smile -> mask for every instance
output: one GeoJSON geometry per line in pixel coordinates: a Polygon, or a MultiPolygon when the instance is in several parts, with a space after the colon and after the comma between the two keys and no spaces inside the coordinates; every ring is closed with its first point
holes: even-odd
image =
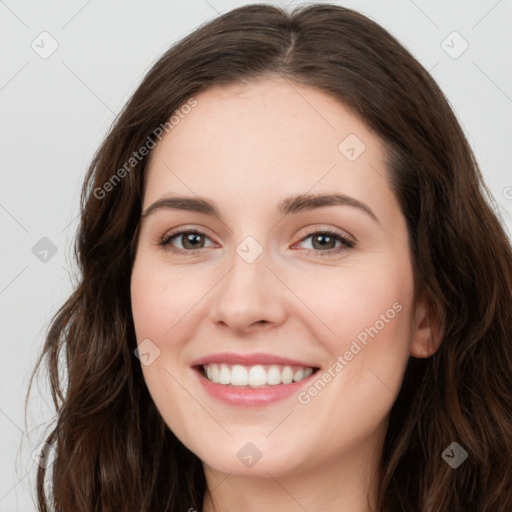
{"type": "Polygon", "coordinates": [[[202,365],[202,373],[209,381],[217,384],[230,385],[236,387],[244,387],[257,388],[275,386],[283,384],[290,384],[293,382],[299,382],[308,377],[316,370],[312,367],[283,365],[263,365],[259,364],[251,366],[246,366],[238,364],[213,363],[202,365]]]}
{"type": "Polygon", "coordinates": [[[224,352],[202,356],[194,360],[190,364],[201,388],[212,398],[219,402],[232,406],[245,407],[261,407],[297,394],[306,386],[320,369],[320,365],[310,363],[311,359],[307,358],[300,360],[281,355],[266,353],[255,353],[247,354],[228,352],[224,352]]]}

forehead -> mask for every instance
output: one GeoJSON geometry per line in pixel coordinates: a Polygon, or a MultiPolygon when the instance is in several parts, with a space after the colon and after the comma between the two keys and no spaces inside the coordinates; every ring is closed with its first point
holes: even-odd
{"type": "Polygon", "coordinates": [[[384,148],[379,138],[355,115],[342,103],[320,90],[288,81],[264,79],[252,83],[212,87],[195,96],[197,102],[162,139],[153,150],[147,171],[144,203],[145,207],[166,193],[176,192],[216,197],[221,203],[223,198],[258,203],[263,206],[271,201],[276,204],[282,196],[309,192],[320,193],[338,191],[373,201],[377,210],[379,204],[393,198],[388,184],[384,148]]]}

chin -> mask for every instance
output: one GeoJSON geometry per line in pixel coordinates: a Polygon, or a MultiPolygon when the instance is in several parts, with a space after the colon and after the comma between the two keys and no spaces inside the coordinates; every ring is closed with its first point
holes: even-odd
{"type": "Polygon", "coordinates": [[[266,440],[268,448],[260,448],[263,443],[257,440],[253,442],[249,441],[241,442],[231,442],[214,451],[207,449],[195,452],[205,465],[209,466],[217,471],[235,476],[245,477],[249,476],[256,477],[268,477],[269,473],[273,476],[292,474],[304,469],[307,462],[297,457],[297,449],[292,446],[287,450],[279,450],[266,440]]]}

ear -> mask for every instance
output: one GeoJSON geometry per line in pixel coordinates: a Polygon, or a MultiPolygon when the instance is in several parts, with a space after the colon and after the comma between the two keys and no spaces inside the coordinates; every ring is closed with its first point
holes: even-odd
{"type": "Polygon", "coordinates": [[[444,326],[442,323],[441,316],[432,303],[423,297],[417,304],[413,318],[411,347],[410,352],[412,357],[421,358],[426,358],[432,355],[439,349],[444,332],[444,326]]]}

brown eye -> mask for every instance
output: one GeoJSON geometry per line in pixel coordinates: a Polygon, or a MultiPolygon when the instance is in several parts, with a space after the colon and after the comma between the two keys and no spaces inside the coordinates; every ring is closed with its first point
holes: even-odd
{"type": "Polygon", "coordinates": [[[182,253],[192,254],[206,247],[204,244],[208,237],[203,233],[193,230],[184,230],[163,237],[159,244],[160,245],[171,251],[182,253]],[[174,247],[173,240],[177,240],[181,243],[182,247],[174,247]]]}
{"type": "Polygon", "coordinates": [[[301,243],[311,238],[312,249],[305,249],[310,253],[321,255],[331,255],[334,253],[340,253],[348,249],[355,247],[355,242],[336,232],[327,230],[323,230],[321,231],[315,231],[302,238],[301,243]],[[337,241],[340,245],[336,247],[337,241]]]}
{"type": "Polygon", "coordinates": [[[331,235],[321,234],[314,234],[316,235],[311,235],[312,239],[312,244],[315,249],[334,249],[336,245],[336,238],[331,235]],[[320,244],[316,247],[315,244],[320,244]]]}

